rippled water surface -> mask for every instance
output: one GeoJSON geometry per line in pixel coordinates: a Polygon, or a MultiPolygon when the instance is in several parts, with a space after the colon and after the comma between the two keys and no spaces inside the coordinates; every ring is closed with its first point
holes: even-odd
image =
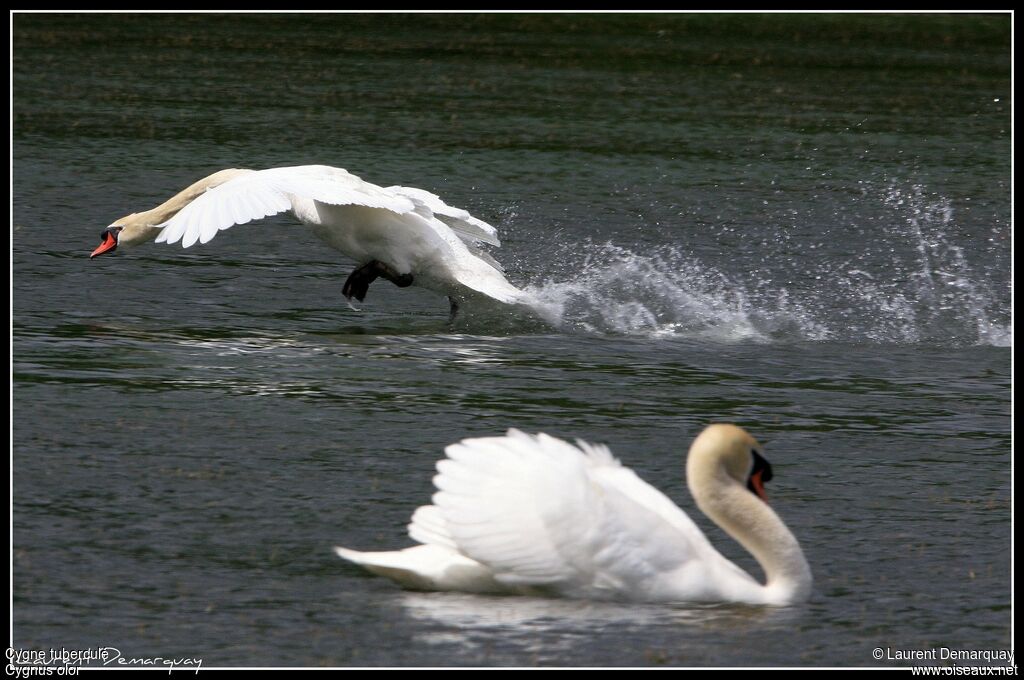
{"type": "Polygon", "coordinates": [[[204,666],[724,665],[873,666],[872,649],[1007,649],[1010,641],[1010,20],[1000,16],[869,16],[25,15],[14,16],[13,375],[13,643],[23,649],[116,647],[129,657],[202,657],[204,666]],[[400,548],[410,513],[430,498],[434,463],[453,440],[516,428],[600,441],[686,509],[728,557],[760,576],[756,562],[696,510],[682,480],[684,449],[705,423],[724,420],[743,424],[764,442],[775,470],[770,500],[804,546],[816,580],[810,603],[792,607],[631,605],[403,591],[336,558],[331,547],[400,548]],[[285,215],[236,228],[199,248],[152,245],[89,261],[100,230],[122,215],[151,208],[194,180],[224,167],[268,167],[306,163],[342,166],[372,182],[422,187],[498,226],[508,277],[541,300],[534,319],[477,307],[449,326],[446,301],[429,292],[377,282],[359,311],[345,305],[340,288],[352,265],[285,215]]]}

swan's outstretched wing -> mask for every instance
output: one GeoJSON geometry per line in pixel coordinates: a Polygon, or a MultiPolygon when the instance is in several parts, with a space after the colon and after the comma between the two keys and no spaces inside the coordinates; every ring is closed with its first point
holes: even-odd
{"type": "Polygon", "coordinates": [[[428,219],[432,216],[437,217],[454,231],[461,239],[469,244],[485,243],[495,246],[500,246],[500,242],[497,236],[497,230],[491,225],[470,215],[468,211],[447,205],[440,197],[432,193],[421,189],[401,186],[387,186],[387,190],[399,195],[408,197],[416,204],[418,212],[428,219]]]}
{"type": "Polygon", "coordinates": [[[446,448],[448,458],[439,462],[434,501],[437,512],[418,512],[409,530],[414,539],[437,545],[455,544],[460,553],[492,569],[497,581],[512,586],[549,586],[563,594],[595,597],[624,595],[643,600],[647,590],[658,587],[659,577],[705,558],[708,550],[714,552],[699,529],[673,502],[617,462],[605,447],[580,444],[580,448],[544,434],[533,436],[511,429],[506,436],[463,440],[446,448]]]}
{"type": "Polygon", "coordinates": [[[354,205],[383,209],[399,214],[416,212],[430,222],[435,217],[468,244],[485,243],[500,246],[495,228],[461,209],[450,206],[433,193],[416,188],[397,186],[383,188],[365,181],[340,168],[316,165],[275,168],[236,175],[226,182],[212,187],[188,204],[168,221],[157,226],[162,228],[156,242],[174,243],[181,239],[183,247],[189,247],[197,242],[206,243],[222,230],[289,210],[292,206],[291,195],[331,205],[354,205]]]}
{"type": "Polygon", "coordinates": [[[172,244],[180,240],[186,249],[197,242],[206,244],[221,230],[286,211],[293,207],[290,196],[297,196],[332,205],[355,205],[382,209],[401,214],[415,211],[416,205],[410,198],[368,183],[342,169],[325,166],[298,166],[268,169],[241,174],[208,190],[187,205],[166,222],[156,226],[164,228],[155,240],[172,244]]]}

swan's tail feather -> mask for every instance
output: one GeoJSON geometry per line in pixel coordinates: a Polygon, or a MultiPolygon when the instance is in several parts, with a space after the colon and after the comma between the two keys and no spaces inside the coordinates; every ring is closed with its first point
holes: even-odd
{"type": "Polygon", "coordinates": [[[374,574],[391,579],[406,588],[422,590],[431,590],[433,585],[432,579],[410,567],[404,558],[403,551],[381,552],[361,552],[337,546],[333,549],[337,555],[364,568],[374,574]]]}
{"type": "Polygon", "coordinates": [[[337,555],[366,569],[372,573],[389,578],[406,588],[418,590],[454,590],[466,592],[489,593],[507,592],[508,588],[497,582],[488,568],[449,548],[433,544],[416,546],[399,551],[377,552],[361,552],[337,546],[333,549],[337,555]]]}
{"type": "Polygon", "coordinates": [[[363,565],[364,561],[363,557],[366,553],[349,549],[339,546],[335,546],[334,549],[335,553],[342,558],[357,564],[363,565]]]}
{"type": "Polygon", "coordinates": [[[493,269],[489,272],[478,272],[474,274],[457,276],[457,281],[474,293],[483,295],[499,302],[507,304],[529,304],[533,299],[530,294],[510,283],[499,270],[493,269]]]}

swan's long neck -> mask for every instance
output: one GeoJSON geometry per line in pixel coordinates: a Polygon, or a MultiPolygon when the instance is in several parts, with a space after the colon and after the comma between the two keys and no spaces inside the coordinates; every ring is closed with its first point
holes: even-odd
{"type": "Polygon", "coordinates": [[[182,209],[206,191],[219,185],[241,174],[252,172],[246,169],[226,169],[213,174],[196,182],[155,208],[128,216],[113,223],[123,228],[118,240],[118,246],[135,245],[151,241],[161,232],[154,227],[169,220],[182,209]]]}
{"type": "Polygon", "coordinates": [[[812,579],[810,568],[796,539],[780,518],[768,505],[729,476],[721,468],[701,479],[690,478],[690,488],[699,508],[711,519],[753,555],[765,572],[766,580],[763,590],[764,602],[768,604],[788,604],[806,600],[810,594],[812,579]]]}
{"type": "Polygon", "coordinates": [[[208,190],[226,182],[240,174],[252,172],[246,169],[225,169],[204,178],[191,185],[157,207],[143,213],[138,213],[139,217],[145,216],[146,223],[151,225],[160,224],[168,220],[187,205],[208,190]]]}

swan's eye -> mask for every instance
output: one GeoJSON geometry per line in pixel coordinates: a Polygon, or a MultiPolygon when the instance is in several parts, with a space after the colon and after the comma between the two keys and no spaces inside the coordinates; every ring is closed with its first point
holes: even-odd
{"type": "Polygon", "coordinates": [[[111,226],[103,230],[100,235],[100,241],[105,240],[107,234],[111,234],[116,238],[119,233],[123,230],[123,226],[111,226]]]}

